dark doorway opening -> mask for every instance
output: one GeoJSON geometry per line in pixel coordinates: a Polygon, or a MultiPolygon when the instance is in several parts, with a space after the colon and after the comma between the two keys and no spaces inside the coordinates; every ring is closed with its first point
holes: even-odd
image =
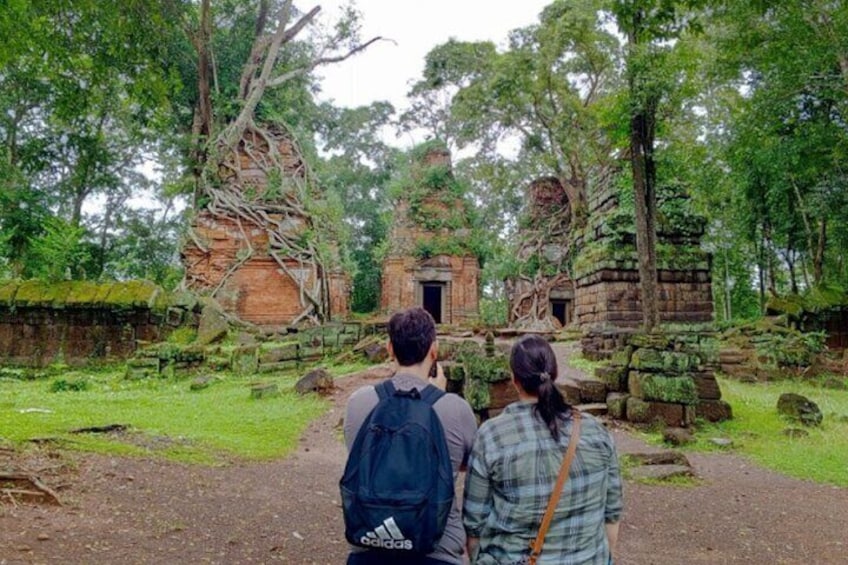
{"type": "Polygon", "coordinates": [[[442,313],[443,296],[442,296],[444,285],[436,283],[422,284],[422,307],[432,315],[436,323],[442,323],[442,313]]]}
{"type": "Polygon", "coordinates": [[[554,317],[564,326],[568,325],[571,321],[570,301],[562,299],[551,299],[551,315],[554,317]]]}

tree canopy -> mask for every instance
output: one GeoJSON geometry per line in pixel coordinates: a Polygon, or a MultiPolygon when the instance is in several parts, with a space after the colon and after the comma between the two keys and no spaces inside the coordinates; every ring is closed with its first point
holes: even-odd
{"type": "Polygon", "coordinates": [[[284,0],[132,0],[114,5],[93,0],[9,0],[0,13],[0,144],[0,277],[119,279],[142,277],[173,287],[182,278],[178,252],[191,213],[215,199],[222,153],[251,128],[279,127],[295,140],[309,168],[318,206],[342,243],[340,252],[354,278],[353,305],[358,312],[375,309],[380,288],[378,252],[385,239],[391,211],[390,190],[408,150],[395,145],[387,133],[393,128],[445,142],[456,156],[455,175],[467,186],[481,224],[489,227],[483,285],[488,299],[502,300],[504,276],[513,271],[520,219],[526,211],[528,185],[539,178],[556,178],[568,197],[569,230],[585,228],[589,192],[603,182],[629,188],[646,281],[656,277],[656,225],[675,220],[657,204],[667,188],[684,195],[708,221],[703,246],[711,252],[717,318],[757,316],[770,296],[805,292],[817,287],[848,289],[848,196],[845,164],[848,151],[848,8],[841,2],[682,0],[552,0],[532,25],[514,29],[505,44],[456,38],[432,47],[402,109],[381,101],[356,109],[315,100],[320,84],[313,71],[321,65],[340,63],[380,38],[359,38],[359,15],[351,8],[335,23],[317,25],[318,8],[284,0]]]}

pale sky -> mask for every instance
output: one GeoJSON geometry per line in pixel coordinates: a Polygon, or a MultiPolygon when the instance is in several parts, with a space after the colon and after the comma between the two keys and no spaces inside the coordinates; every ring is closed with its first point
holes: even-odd
{"type": "MultiPolygon", "coordinates": [[[[354,3],[362,14],[362,40],[381,35],[395,42],[377,42],[364,52],[338,64],[319,69],[318,74],[324,76],[322,99],[332,99],[340,106],[364,106],[376,100],[389,100],[399,109],[405,106],[405,96],[413,82],[420,78],[423,68],[425,55],[434,47],[452,38],[465,41],[490,40],[501,46],[505,45],[509,30],[535,23],[542,8],[553,0],[414,0],[358,0],[354,3]]],[[[322,5],[323,19],[337,19],[340,5],[346,3],[339,0],[317,0],[322,5]]],[[[302,2],[298,7],[305,8],[310,3],[302,2]]]]}

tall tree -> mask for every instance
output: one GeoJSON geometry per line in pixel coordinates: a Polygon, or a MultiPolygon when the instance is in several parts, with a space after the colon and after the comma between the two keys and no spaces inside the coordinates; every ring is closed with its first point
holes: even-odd
{"type": "Polygon", "coordinates": [[[629,148],[635,204],[636,233],[644,329],[651,332],[659,323],[659,313],[657,291],[657,171],[655,151],[659,117],[658,109],[674,83],[666,64],[667,56],[684,30],[693,27],[693,9],[702,3],[697,0],[614,0],[612,9],[619,27],[627,36],[627,57],[626,61],[629,102],[629,148]]]}
{"type": "Polygon", "coordinates": [[[505,147],[519,145],[518,153],[510,163],[522,165],[528,173],[525,178],[556,175],[568,194],[575,225],[580,224],[586,213],[586,190],[589,179],[615,166],[604,120],[620,77],[618,70],[620,56],[618,39],[604,25],[603,2],[591,0],[556,0],[542,11],[539,23],[511,32],[508,50],[499,53],[491,43],[467,43],[452,41],[435,48],[428,54],[423,79],[412,89],[415,94],[441,92],[451,95],[450,116],[445,128],[460,146],[473,146],[491,163],[505,147]]]}
{"type": "Polygon", "coordinates": [[[170,25],[170,16],[181,8],[173,3],[157,0],[139,0],[107,6],[92,0],[75,0],[71,2],[16,0],[3,9],[0,24],[5,41],[0,51],[3,71],[0,75],[0,100],[5,110],[0,117],[0,142],[4,148],[4,182],[7,193],[0,211],[0,232],[5,233],[13,272],[27,277],[42,271],[29,245],[41,235],[39,216],[55,214],[65,221],[52,223],[53,229],[65,224],[72,233],[81,227],[87,240],[91,235],[90,218],[84,218],[84,206],[96,198],[109,198],[116,193],[128,194],[134,189],[132,170],[144,160],[144,146],[153,136],[153,125],[168,107],[169,78],[158,63],[163,50],[157,39],[160,31],[170,25]]]}

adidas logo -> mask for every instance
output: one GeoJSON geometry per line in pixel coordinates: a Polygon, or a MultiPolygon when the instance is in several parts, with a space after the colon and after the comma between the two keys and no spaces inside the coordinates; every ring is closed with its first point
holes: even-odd
{"type": "Polygon", "coordinates": [[[362,545],[378,548],[396,550],[412,550],[413,546],[412,541],[405,538],[396,523],[393,517],[389,517],[383,521],[383,525],[379,526],[372,531],[368,532],[359,539],[362,545]]]}

